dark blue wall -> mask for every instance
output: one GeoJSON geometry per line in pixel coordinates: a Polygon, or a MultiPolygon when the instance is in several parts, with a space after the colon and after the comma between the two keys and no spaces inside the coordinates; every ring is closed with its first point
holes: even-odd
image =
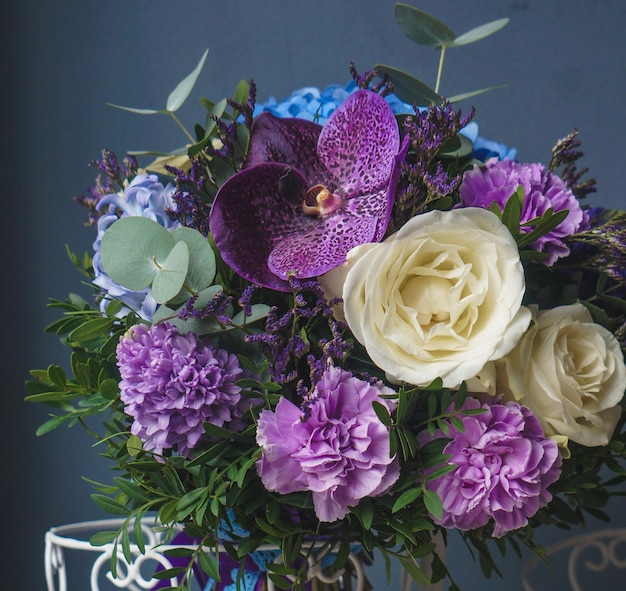
{"type": "MultiPolygon", "coordinates": [[[[259,100],[284,97],[297,87],[348,82],[351,59],[361,72],[380,62],[403,68],[433,84],[437,59],[436,52],[413,45],[398,32],[392,14],[393,0],[226,0],[187,0],[169,3],[162,0],[38,2],[23,0],[4,7],[0,34],[2,46],[2,159],[0,168],[3,211],[5,279],[2,286],[4,398],[10,405],[2,415],[4,433],[2,482],[5,536],[13,541],[10,552],[2,557],[1,588],[43,591],[43,534],[50,526],[103,516],[90,502],[91,487],[80,476],[107,481],[108,469],[79,427],[35,438],[35,429],[45,418],[45,409],[23,403],[23,384],[30,368],[66,362],[67,354],[42,328],[55,317],[46,308],[48,297],[64,298],[68,291],[81,291],[80,280],[65,257],[65,243],[78,253],[89,249],[95,234],[83,226],[84,212],[71,198],[90,187],[95,171],[86,165],[106,146],[121,154],[130,149],[171,149],[185,142],[175,125],[165,118],[144,118],[107,107],[106,102],[139,107],[161,107],[176,82],[192,69],[206,47],[211,51],[197,91],[180,116],[189,126],[194,123],[200,94],[216,100],[231,94],[240,78],[256,80],[259,100]]],[[[577,126],[587,155],[586,163],[598,181],[599,193],[591,198],[593,203],[624,207],[624,93],[626,46],[626,3],[622,0],[423,0],[416,5],[443,20],[458,33],[495,18],[511,17],[507,28],[484,42],[449,52],[441,91],[447,95],[500,83],[508,87],[473,99],[482,135],[517,147],[521,161],[547,160],[554,142],[577,126]]],[[[453,542],[450,560],[464,591],[521,590],[519,560],[506,559],[506,580],[485,584],[460,543],[453,542]]],[[[615,523],[624,522],[623,505],[612,504],[615,523]]]]}

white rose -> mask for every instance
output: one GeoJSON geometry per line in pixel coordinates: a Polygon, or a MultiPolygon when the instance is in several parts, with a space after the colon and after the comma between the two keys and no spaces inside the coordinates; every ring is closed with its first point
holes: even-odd
{"type": "Polygon", "coordinates": [[[390,380],[423,386],[440,376],[445,387],[456,388],[462,381],[473,377],[487,362],[501,357],[510,351],[527,328],[531,317],[530,311],[521,305],[525,289],[524,275],[515,241],[496,215],[479,207],[447,211],[434,211],[411,218],[397,233],[381,243],[360,245],[349,252],[346,264],[323,278],[325,290],[336,293],[345,275],[342,293],[345,318],[356,339],[364,345],[373,362],[385,372],[390,380]]]}
{"type": "Polygon", "coordinates": [[[612,333],[593,321],[589,311],[580,303],[537,312],[533,306],[534,323],[509,355],[497,363],[497,391],[515,399],[531,408],[540,420],[547,436],[564,436],[585,446],[606,445],[621,415],[620,403],[626,388],[626,368],[620,345],[612,333]]]}

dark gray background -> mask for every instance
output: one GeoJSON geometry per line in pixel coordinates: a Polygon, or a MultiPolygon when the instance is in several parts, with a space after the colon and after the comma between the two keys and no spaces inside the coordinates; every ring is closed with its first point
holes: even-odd
{"type": "MultiPolygon", "coordinates": [[[[123,154],[128,149],[173,149],[185,141],[174,123],[164,118],[144,118],[107,107],[106,102],[159,109],[173,86],[193,68],[205,48],[211,49],[196,92],[179,115],[190,128],[202,112],[196,100],[201,95],[216,100],[230,95],[241,78],[256,80],[260,101],[272,95],[280,99],[301,86],[348,82],[351,59],[361,72],[380,62],[400,67],[433,84],[438,54],[404,39],[394,23],[391,0],[233,0],[218,2],[213,0],[45,1],[23,0],[3,8],[0,36],[3,45],[2,86],[2,174],[5,280],[2,287],[4,396],[10,406],[2,415],[4,439],[2,479],[3,499],[3,532],[12,549],[2,555],[2,589],[44,590],[43,535],[50,526],[103,516],[90,502],[91,487],[80,476],[106,481],[113,475],[79,427],[35,438],[35,429],[45,418],[45,408],[23,403],[23,383],[31,368],[67,363],[67,352],[42,328],[55,317],[45,306],[49,297],[64,298],[69,291],[81,291],[80,278],[65,257],[65,243],[78,253],[89,250],[95,231],[83,228],[84,212],[71,198],[89,188],[96,172],[86,165],[106,147],[123,154]]],[[[555,141],[577,126],[586,154],[585,162],[598,182],[599,192],[589,200],[594,204],[624,207],[624,98],[626,3],[622,0],[425,0],[414,4],[440,18],[457,33],[496,18],[510,17],[510,25],[486,41],[449,51],[441,92],[448,95],[500,83],[508,87],[473,99],[482,135],[517,147],[519,160],[545,162],[555,141]]],[[[511,556],[503,563],[506,578],[485,583],[466,551],[453,535],[449,562],[464,591],[521,590],[520,561],[511,556]]],[[[624,505],[618,500],[611,504],[615,525],[624,524],[624,505]]],[[[556,539],[558,532],[541,532],[542,539],[556,539]]]]}

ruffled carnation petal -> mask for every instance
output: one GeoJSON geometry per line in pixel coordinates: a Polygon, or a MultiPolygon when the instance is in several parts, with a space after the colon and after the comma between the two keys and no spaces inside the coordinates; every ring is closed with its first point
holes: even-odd
{"type": "Polygon", "coordinates": [[[281,399],[274,412],[264,411],[257,427],[257,441],[263,452],[257,463],[257,469],[265,486],[282,494],[298,490],[311,492],[317,517],[322,521],[330,522],[343,518],[362,498],[384,494],[399,477],[397,458],[390,456],[388,429],[379,420],[371,405],[374,400],[390,407],[380,394],[393,392],[380,383],[371,384],[355,377],[350,372],[329,366],[299,413],[291,402],[281,399]]]}
{"type": "Polygon", "coordinates": [[[166,449],[176,448],[181,455],[189,455],[205,437],[204,423],[208,422],[221,427],[238,419],[244,410],[245,405],[240,393],[242,389],[234,383],[242,372],[236,355],[215,348],[192,333],[182,334],[172,325],[164,323],[148,327],[142,324],[134,325],[120,340],[117,347],[117,357],[121,378],[119,386],[125,413],[134,419],[130,431],[142,439],[145,449],[160,454],[166,449]]]}
{"type": "MultiPolygon", "coordinates": [[[[443,452],[450,455],[449,463],[455,466],[454,470],[439,478],[426,481],[426,487],[438,493],[443,505],[443,516],[435,522],[447,528],[456,528],[466,531],[494,522],[493,536],[498,537],[527,524],[529,518],[553,498],[547,488],[559,478],[561,461],[556,442],[544,436],[539,422],[529,409],[514,402],[482,404],[475,398],[467,398],[457,415],[464,427],[463,432],[450,425],[450,440],[443,452]],[[472,416],[463,415],[464,410],[482,408],[485,412],[472,416]]],[[[438,429],[433,436],[424,431],[417,437],[421,446],[433,438],[444,437],[438,429]]]]}

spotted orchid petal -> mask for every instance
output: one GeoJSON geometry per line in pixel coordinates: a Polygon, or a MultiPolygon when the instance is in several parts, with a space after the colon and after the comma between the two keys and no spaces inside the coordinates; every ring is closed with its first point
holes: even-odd
{"type": "Polygon", "coordinates": [[[210,216],[210,229],[222,257],[234,270],[251,282],[273,289],[285,291],[289,289],[287,278],[290,274],[303,278],[318,276],[342,263],[349,249],[365,242],[380,241],[386,231],[400,170],[400,163],[406,152],[406,144],[401,149],[398,127],[390,108],[380,95],[364,90],[352,94],[333,114],[325,127],[304,120],[276,118],[268,113],[258,117],[253,124],[246,166],[223,185],[216,196],[210,216]]]}

